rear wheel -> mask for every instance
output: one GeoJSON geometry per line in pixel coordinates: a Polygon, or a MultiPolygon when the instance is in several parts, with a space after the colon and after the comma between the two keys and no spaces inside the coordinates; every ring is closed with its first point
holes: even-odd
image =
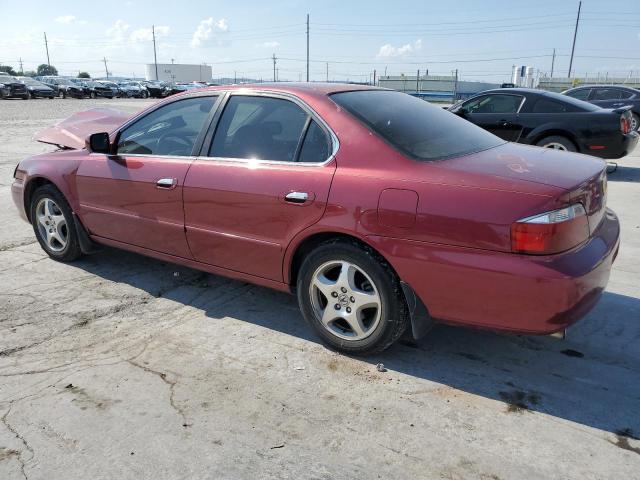
{"type": "Polygon", "coordinates": [[[640,128],[640,118],[637,114],[633,113],[632,112],[631,126],[631,130],[634,131],[638,131],[640,128]]]}
{"type": "Polygon", "coordinates": [[[562,136],[548,136],[538,141],[535,145],[545,148],[549,148],[553,149],[573,152],[577,151],[577,149],[573,142],[567,138],[562,136]]]}
{"type": "Polygon", "coordinates": [[[75,222],[71,209],[63,195],[52,185],[44,185],[36,190],[32,196],[30,208],[30,217],[36,237],[41,246],[49,256],[57,260],[69,262],[79,258],[82,254],[79,243],[75,222]]]}
{"type": "Polygon", "coordinates": [[[297,285],[298,301],[304,317],[324,343],[337,350],[352,354],[370,354],[382,351],[394,343],[403,333],[407,325],[408,313],[398,278],[387,263],[369,248],[343,241],[331,241],[321,245],[309,254],[300,268],[297,285]]]}

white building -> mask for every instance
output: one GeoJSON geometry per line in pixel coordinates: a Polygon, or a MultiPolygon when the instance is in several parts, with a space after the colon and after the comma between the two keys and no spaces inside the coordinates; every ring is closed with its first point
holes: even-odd
{"type": "Polygon", "coordinates": [[[157,76],[156,73],[156,64],[146,64],[146,80],[157,80],[180,83],[189,83],[195,81],[211,82],[212,78],[212,67],[205,64],[157,64],[157,76]]]}

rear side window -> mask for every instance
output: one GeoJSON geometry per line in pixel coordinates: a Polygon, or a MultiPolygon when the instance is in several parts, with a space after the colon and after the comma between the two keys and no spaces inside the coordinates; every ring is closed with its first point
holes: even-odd
{"type": "Polygon", "coordinates": [[[226,105],[217,127],[209,152],[210,157],[254,159],[282,161],[294,161],[295,157],[302,134],[307,122],[308,114],[299,106],[288,100],[270,97],[235,95],[230,98],[226,105]]]}
{"type": "Polygon", "coordinates": [[[316,122],[312,120],[309,125],[300,151],[299,162],[324,162],[330,156],[330,141],[326,134],[316,122]]]}
{"type": "Polygon", "coordinates": [[[332,94],[331,98],[334,102],[352,114],[372,130],[400,151],[416,159],[425,161],[465,155],[495,147],[506,142],[494,135],[446,110],[401,92],[382,90],[364,90],[332,94]]]}
{"type": "Polygon", "coordinates": [[[540,98],[535,101],[532,109],[532,113],[561,113],[574,112],[579,111],[571,105],[564,103],[557,102],[552,100],[548,100],[544,98],[540,98]]]}
{"type": "Polygon", "coordinates": [[[587,89],[582,89],[571,91],[566,93],[566,97],[567,96],[580,100],[584,100],[585,101],[589,98],[590,89],[586,88],[587,89]]]}

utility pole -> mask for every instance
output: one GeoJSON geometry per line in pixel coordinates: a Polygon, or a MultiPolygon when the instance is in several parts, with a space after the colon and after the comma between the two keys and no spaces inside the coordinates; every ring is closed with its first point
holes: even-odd
{"type": "Polygon", "coordinates": [[[237,73],[238,72],[234,71],[234,84],[237,84],[237,73]]]}
{"type": "Polygon", "coordinates": [[[19,59],[20,68],[20,72],[21,74],[25,73],[23,71],[23,63],[21,57],[19,59]]]}
{"type": "Polygon", "coordinates": [[[326,81],[328,84],[329,80],[329,64],[330,63],[326,62],[326,81]]]}
{"type": "Polygon", "coordinates": [[[579,23],[581,7],[581,1],[579,1],[579,5],[578,10],[575,27],[573,39],[572,49],[571,53],[569,69],[568,74],[568,78],[572,77],[571,76],[572,64],[573,62],[575,46],[577,34],[579,23]]]}
{"type": "Polygon", "coordinates": [[[307,14],[306,23],[306,81],[309,82],[309,14],[307,14]]]}
{"type": "Polygon", "coordinates": [[[376,77],[377,73],[376,69],[374,69],[373,74],[373,84],[375,87],[376,83],[376,77]]]}
{"type": "Polygon", "coordinates": [[[46,51],[47,57],[47,63],[49,67],[51,67],[49,54],[48,47],[48,43],[47,39],[46,32],[44,32],[44,38],[46,51]]]}
{"type": "Polygon", "coordinates": [[[105,68],[106,77],[108,80],[109,76],[109,72],[108,71],[106,57],[103,57],[103,60],[105,68]]]}
{"type": "Polygon", "coordinates": [[[420,71],[418,68],[417,72],[416,83],[416,92],[419,93],[420,91],[420,71]]]}
{"type": "Polygon", "coordinates": [[[554,68],[556,54],[556,50],[554,47],[553,52],[552,58],[551,71],[551,78],[553,78],[554,68]]]}
{"type": "Polygon", "coordinates": [[[455,75],[454,92],[454,103],[457,99],[458,83],[458,69],[456,69],[455,71],[455,75]]]}
{"type": "Polygon", "coordinates": [[[277,59],[275,55],[275,53],[274,52],[272,57],[273,63],[273,81],[276,82],[276,63],[277,59]]]}
{"type": "Polygon", "coordinates": [[[154,55],[155,75],[155,81],[159,80],[158,73],[157,57],[156,46],[155,31],[155,27],[156,26],[152,25],[152,33],[153,41],[154,55]]]}

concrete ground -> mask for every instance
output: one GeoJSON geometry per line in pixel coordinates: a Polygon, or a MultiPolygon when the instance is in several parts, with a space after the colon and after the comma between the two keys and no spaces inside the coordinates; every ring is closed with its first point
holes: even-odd
{"type": "Polygon", "coordinates": [[[99,106],[112,106],[133,111],[151,103],[143,100],[62,100],[0,101],[0,462],[0,479],[225,479],[229,478],[320,479],[640,479],[640,156],[625,157],[609,182],[609,204],[622,217],[622,246],[606,293],[594,311],[569,331],[566,342],[548,337],[519,337],[445,326],[436,327],[418,346],[397,345],[381,355],[365,359],[345,358],[322,347],[304,324],[293,296],[111,249],[67,265],[50,260],[37,244],[30,226],[18,218],[9,196],[13,169],[22,157],[50,149],[31,140],[33,133],[78,110],[99,106]],[[375,365],[382,362],[389,371],[378,372],[375,365]]]}

